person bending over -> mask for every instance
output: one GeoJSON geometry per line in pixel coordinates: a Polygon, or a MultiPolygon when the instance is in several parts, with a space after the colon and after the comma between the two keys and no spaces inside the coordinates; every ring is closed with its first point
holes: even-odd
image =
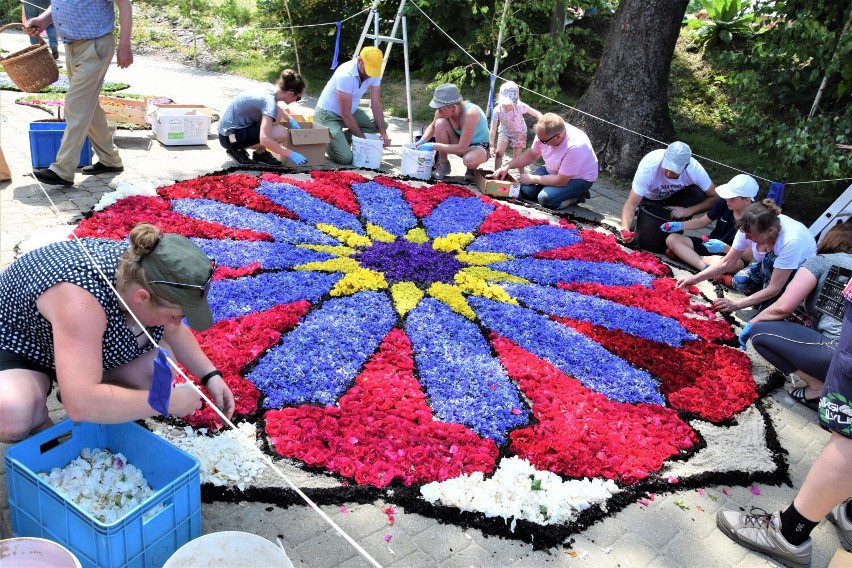
{"type": "Polygon", "coordinates": [[[302,76],[290,69],[284,69],[274,90],[264,87],[243,91],[233,99],[224,112],[218,126],[218,135],[220,144],[229,156],[240,165],[258,164],[272,166],[279,166],[283,164],[271,154],[270,150],[280,155],[287,157],[297,165],[304,165],[308,159],[299,153],[286,147],[290,142],[290,132],[288,128],[299,129],[299,125],[278,102],[283,102],[288,105],[301,100],[306,86],[302,76]],[[253,149],[253,159],[249,157],[246,149],[253,149]]]}
{"type": "MultiPolygon", "coordinates": [[[[214,324],[207,297],[215,266],[199,247],[179,234],[161,234],[152,224],[138,224],[130,233],[129,242],[90,238],[53,243],[21,256],[0,273],[0,442],[15,442],[52,425],[45,402],[55,382],[61,391],[64,408],[70,420],[106,424],[126,422],[161,414],[148,404],[148,394],[158,362],[158,352],[130,314],[134,314],[154,340],[207,386],[212,398],[229,419],[234,411],[234,396],[220,374],[201,349],[190,330],[181,322],[184,317],[192,328],[201,332],[214,324]]],[[[186,416],[201,407],[201,399],[192,385],[173,387],[168,403],[169,415],[186,416]]]]}

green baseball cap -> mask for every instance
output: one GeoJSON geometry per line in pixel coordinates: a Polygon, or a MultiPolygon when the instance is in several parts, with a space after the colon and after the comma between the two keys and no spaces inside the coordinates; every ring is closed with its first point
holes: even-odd
{"type": "Polygon", "coordinates": [[[141,257],[140,262],[148,279],[148,284],[156,288],[157,293],[165,299],[182,307],[184,316],[191,327],[198,331],[204,331],[213,325],[212,313],[207,298],[216,264],[196,245],[184,236],[170,233],[162,236],[159,242],[150,253],[141,257]]]}

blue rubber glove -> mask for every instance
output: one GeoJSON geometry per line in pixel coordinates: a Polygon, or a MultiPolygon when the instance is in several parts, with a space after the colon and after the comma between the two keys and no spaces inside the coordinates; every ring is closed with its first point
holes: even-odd
{"type": "Polygon", "coordinates": [[[434,150],[433,143],[423,143],[418,146],[416,144],[415,148],[420,151],[432,151],[434,150]]]}
{"type": "Polygon", "coordinates": [[[291,129],[301,129],[300,125],[298,123],[295,119],[291,117],[289,120],[289,122],[291,129]]]}
{"type": "Polygon", "coordinates": [[[288,156],[291,161],[298,165],[304,165],[308,161],[306,157],[295,151],[291,151],[290,155],[288,156]]]}
{"type": "Polygon", "coordinates": [[[747,350],[747,342],[751,334],[751,326],[752,328],[751,322],[747,322],[746,324],[738,336],[738,340],[743,350],[747,350]]]}
{"type": "Polygon", "coordinates": [[[715,254],[720,253],[724,253],[726,244],[722,241],[717,239],[711,239],[703,243],[706,249],[710,252],[715,254]]]}
{"type": "Polygon", "coordinates": [[[660,230],[665,232],[670,233],[678,232],[682,230],[682,222],[672,221],[664,223],[662,226],[661,224],[660,230]]]}

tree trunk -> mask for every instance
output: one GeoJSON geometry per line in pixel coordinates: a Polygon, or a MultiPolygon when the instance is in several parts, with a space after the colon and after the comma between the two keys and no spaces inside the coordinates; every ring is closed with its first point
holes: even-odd
{"type": "Polygon", "coordinates": [[[638,134],[650,137],[666,144],[674,140],[674,129],[668,106],[668,81],[673,54],[688,0],[621,0],[613,19],[600,63],[589,87],[575,106],[580,110],[635,132],[631,132],[579,112],[572,112],[569,120],[588,134],[597,154],[601,166],[621,178],[631,178],[639,161],[647,152],[662,146],[638,134]]]}

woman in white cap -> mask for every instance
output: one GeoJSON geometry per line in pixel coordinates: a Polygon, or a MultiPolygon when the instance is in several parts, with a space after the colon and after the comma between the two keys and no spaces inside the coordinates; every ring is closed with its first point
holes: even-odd
{"type": "Polygon", "coordinates": [[[740,337],[743,343],[750,337],[756,351],[784,375],[794,374],[807,385],[788,392],[795,401],[817,410],[827,373],[839,338],[843,320],[843,312],[826,313],[817,309],[817,301],[833,266],[852,272],[852,223],[842,223],[829,230],[819,244],[816,256],[805,261],[783,293],[774,303],[750,320],[740,337]],[[804,302],[808,326],[786,320],[804,302]]]}
{"type": "MultiPolygon", "coordinates": [[[[721,199],[706,213],[698,218],[682,222],[674,221],[665,223],[660,227],[661,231],[672,233],[666,239],[666,255],[670,258],[679,259],[698,270],[702,270],[717,260],[729,250],[736,233],[736,220],[740,218],[745,210],[753,201],[759,189],[758,183],[752,177],[745,174],[738,174],[727,183],[716,188],[716,193],[721,199]],[[698,237],[676,234],[683,230],[697,230],[707,226],[715,221],[715,225],[707,240],[698,237]]],[[[752,259],[751,251],[747,249],[732,270],[722,276],[727,276],[726,284],[730,287],[730,276],[750,263],[752,259]]]]}
{"type": "Polygon", "coordinates": [[[468,181],[473,181],[474,171],[489,158],[489,126],[483,110],[478,106],[468,101],[464,101],[456,85],[448,82],[437,87],[429,105],[436,110],[433,121],[426,128],[415,148],[425,151],[437,150],[438,159],[432,174],[435,179],[442,180],[450,171],[449,154],[461,155],[467,170],[464,177],[468,181]],[[426,142],[434,136],[435,142],[426,142]]]}
{"type": "MultiPolygon", "coordinates": [[[[204,354],[190,330],[180,321],[185,317],[192,328],[201,332],[214,324],[207,297],[215,266],[199,247],[181,235],[160,233],[152,224],[139,224],[131,231],[128,242],[89,238],[53,243],[21,256],[0,273],[0,442],[14,442],[52,425],[45,403],[55,381],[61,390],[64,409],[71,420],[108,424],[120,423],[163,414],[149,403],[149,391],[160,361],[159,352],[150,342],[148,334],[206,386],[217,405],[230,418],[234,410],[234,397],[221,374],[204,354]]],[[[167,415],[187,416],[202,406],[197,390],[187,385],[170,389],[170,395],[156,406],[167,406],[167,415]]]]}
{"type": "Polygon", "coordinates": [[[748,206],[736,223],[737,231],[730,250],[723,258],[695,275],[677,280],[678,288],[685,289],[702,281],[719,276],[731,270],[741,258],[747,248],[751,248],[753,256],[760,269],[761,289],[736,301],[721,297],[713,303],[715,309],[723,311],[734,311],[768,302],[780,294],[796,270],[808,259],[816,255],[816,242],[805,225],[781,213],[781,209],[769,198],[748,206]]]}

